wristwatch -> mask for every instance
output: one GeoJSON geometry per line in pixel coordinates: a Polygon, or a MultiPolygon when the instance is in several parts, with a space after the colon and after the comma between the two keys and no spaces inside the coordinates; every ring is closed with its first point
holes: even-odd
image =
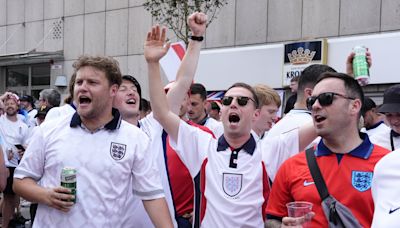
{"type": "Polygon", "coordinates": [[[191,35],[193,36],[189,36],[190,39],[195,41],[199,41],[199,42],[203,41],[204,37],[202,36],[195,36],[191,35]]]}

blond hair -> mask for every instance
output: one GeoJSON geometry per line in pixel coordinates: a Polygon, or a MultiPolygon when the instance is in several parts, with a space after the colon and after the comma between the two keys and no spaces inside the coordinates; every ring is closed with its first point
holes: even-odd
{"type": "Polygon", "coordinates": [[[275,90],[268,86],[263,84],[258,84],[253,87],[255,91],[259,101],[259,108],[260,108],[265,105],[276,104],[279,108],[281,105],[281,100],[279,95],[275,90]]]}

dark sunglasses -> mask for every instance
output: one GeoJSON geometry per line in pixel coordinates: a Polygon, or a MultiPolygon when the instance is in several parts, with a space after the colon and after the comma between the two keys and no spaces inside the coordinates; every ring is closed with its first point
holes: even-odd
{"type": "Polygon", "coordinates": [[[253,101],[255,104],[255,102],[252,98],[243,96],[236,96],[238,97],[228,96],[224,96],[222,99],[222,103],[224,106],[228,106],[231,105],[232,102],[235,97],[236,99],[239,106],[246,106],[249,100],[253,101]]]}
{"type": "Polygon", "coordinates": [[[307,109],[311,111],[312,107],[316,100],[318,100],[321,106],[328,106],[332,104],[333,100],[335,95],[346,99],[354,100],[356,98],[349,97],[339,94],[332,92],[325,92],[327,93],[322,93],[317,96],[314,96],[308,97],[306,101],[307,109]]]}

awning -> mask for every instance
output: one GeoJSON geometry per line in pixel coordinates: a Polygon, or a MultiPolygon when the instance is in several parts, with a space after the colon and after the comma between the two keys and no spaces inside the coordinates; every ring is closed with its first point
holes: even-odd
{"type": "Polygon", "coordinates": [[[54,61],[59,61],[64,60],[63,52],[62,50],[53,52],[38,52],[34,50],[31,51],[18,53],[14,53],[2,55],[0,55],[0,67],[4,66],[19,65],[23,65],[41,63],[49,62],[54,61]]]}

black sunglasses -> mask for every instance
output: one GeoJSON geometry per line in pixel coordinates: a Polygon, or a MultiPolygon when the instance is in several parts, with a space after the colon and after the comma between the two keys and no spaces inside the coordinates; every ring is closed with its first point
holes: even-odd
{"type": "Polygon", "coordinates": [[[331,92],[324,92],[326,93],[322,93],[317,96],[314,96],[308,97],[306,101],[307,109],[311,111],[312,107],[316,100],[318,100],[321,106],[328,106],[332,104],[333,100],[335,95],[346,99],[354,100],[355,98],[345,96],[337,93],[331,92]]]}
{"type": "Polygon", "coordinates": [[[252,98],[243,96],[235,96],[237,97],[229,96],[224,96],[222,99],[222,104],[225,106],[229,106],[232,102],[235,97],[239,106],[246,106],[249,100],[253,101],[255,104],[255,102],[252,98]]]}

